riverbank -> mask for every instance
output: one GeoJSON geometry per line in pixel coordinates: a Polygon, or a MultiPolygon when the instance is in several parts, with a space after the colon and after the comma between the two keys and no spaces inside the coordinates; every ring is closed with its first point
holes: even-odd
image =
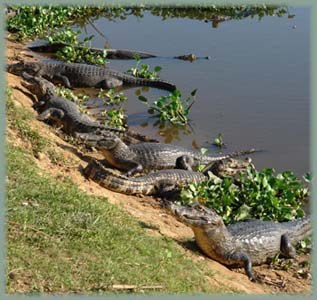
{"type": "MultiPolygon", "coordinates": [[[[287,270],[274,270],[265,265],[254,268],[256,274],[263,279],[263,283],[251,283],[242,270],[231,270],[205,257],[198,249],[192,239],[193,235],[190,229],[177,221],[160,208],[158,201],[154,198],[127,196],[109,191],[92,182],[86,180],[81,171],[91,156],[98,157],[97,153],[89,153],[64,140],[61,133],[36,119],[36,113],[32,107],[33,102],[28,90],[21,85],[21,78],[8,73],[9,104],[7,109],[8,125],[7,129],[8,153],[8,275],[7,292],[12,293],[44,292],[49,293],[96,293],[112,292],[114,285],[135,285],[134,291],[149,291],[154,286],[159,286],[159,292],[260,293],[310,293],[311,284],[309,276],[305,277],[305,268],[300,267],[301,262],[308,259],[303,256],[287,270]],[[144,286],[151,287],[146,290],[144,286]]],[[[17,58],[27,60],[32,59],[23,44],[7,41],[7,55],[8,63],[13,63],[17,58]]],[[[128,292],[122,287],[118,292],[128,292]]]]}

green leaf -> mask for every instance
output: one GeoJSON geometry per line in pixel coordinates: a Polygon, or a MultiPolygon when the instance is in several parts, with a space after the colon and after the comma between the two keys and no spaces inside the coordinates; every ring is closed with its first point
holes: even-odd
{"type": "Polygon", "coordinates": [[[303,177],[306,182],[311,182],[312,178],[313,178],[311,173],[306,173],[303,177]]]}
{"type": "Polygon", "coordinates": [[[140,56],[138,54],[134,54],[136,55],[133,55],[133,59],[135,59],[138,63],[141,59],[140,56]]]}
{"type": "Polygon", "coordinates": [[[141,95],[137,97],[139,98],[138,99],[143,102],[148,103],[148,100],[145,96],[141,95]]]}
{"type": "Polygon", "coordinates": [[[201,148],[200,151],[202,155],[205,155],[208,151],[208,149],[206,148],[201,148]]]}
{"type": "Polygon", "coordinates": [[[191,92],[191,96],[195,97],[194,96],[196,95],[197,91],[197,89],[195,89],[191,92]]]}
{"type": "Polygon", "coordinates": [[[157,72],[161,71],[162,69],[163,68],[159,66],[155,66],[154,71],[157,72]]]}

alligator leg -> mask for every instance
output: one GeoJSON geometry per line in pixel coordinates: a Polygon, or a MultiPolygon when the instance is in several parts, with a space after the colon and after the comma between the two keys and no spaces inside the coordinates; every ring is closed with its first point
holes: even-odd
{"type": "Polygon", "coordinates": [[[161,198],[170,199],[177,199],[179,195],[180,191],[180,187],[179,189],[176,184],[171,182],[167,180],[160,181],[158,184],[155,184],[155,194],[159,195],[161,198]]]}
{"type": "Polygon", "coordinates": [[[60,74],[55,74],[54,77],[55,78],[61,81],[62,81],[63,85],[67,88],[69,89],[73,89],[67,76],[60,74]]]}
{"type": "Polygon", "coordinates": [[[64,114],[64,112],[60,109],[53,108],[49,108],[40,114],[37,119],[41,121],[43,121],[47,120],[51,118],[59,120],[63,118],[64,114]]]}
{"type": "Polygon", "coordinates": [[[248,277],[251,281],[256,281],[256,278],[252,271],[252,263],[250,258],[247,254],[240,252],[236,252],[229,255],[230,260],[237,261],[237,263],[239,263],[243,262],[244,268],[246,273],[248,277]]]}
{"type": "Polygon", "coordinates": [[[121,86],[123,85],[123,81],[116,78],[109,78],[111,79],[106,79],[98,83],[99,84],[95,87],[101,88],[110,89],[121,86]]]}
{"type": "Polygon", "coordinates": [[[45,101],[37,101],[39,102],[35,102],[33,106],[35,110],[36,109],[37,110],[44,106],[46,103],[45,101]]]}
{"type": "Polygon", "coordinates": [[[176,161],[176,168],[179,169],[184,169],[190,171],[192,171],[192,166],[194,163],[194,162],[193,158],[187,155],[183,155],[183,156],[178,157],[176,161]]]}
{"type": "Polygon", "coordinates": [[[133,161],[126,161],[125,164],[130,164],[135,165],[135,166],[131,168],[131,169],[124,173],[125,176],[129,177],[133,175],[142,171],[143,170],[143,166],[142,165],[137,163],[133,161]]]}
{"type": "Polygon", "coordinates": [[[281,243],[280,250],[283,255],[288,258],[294,258],[296,255],[296,251],[294,247],[293,247],[287,234],[283,234],[281,237],[281,243]]]}

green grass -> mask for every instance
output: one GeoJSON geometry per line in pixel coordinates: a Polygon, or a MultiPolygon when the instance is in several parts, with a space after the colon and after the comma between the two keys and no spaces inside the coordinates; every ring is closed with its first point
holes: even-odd
{"type": "Polygon", "coordinates": [[[31,120],[34,119],[34,115],[28,110],[22,107],[15,107],[12,97],[12,92],[11,88],[7,88],[6,92],[7,96],[6,102],[7,122],[7,126],[17,131],[19,137],[24,140],[29,142],[32,146],[32,152],[35,156],[39,153],[45,151],[50,143],[50,141],[43,137],[37,132],[32,129],[30,125],[31,120]]]}
{"type": "Polygon", "coordinates": [[[59,182],[40,172],[32,161],[32,157],[21,148],[7,146],[8,169],[8,185],[7,189],[8,203],[8,257],[7,262],[9,275],[7,285],[7,292],[72,292],[91,293],[107,291],[107,286],[115,284],[150,285],[164,285],[164,292],[216,292],[203,277],[212,273],[201,263],[195,263],[186,257],[173,240],[163,237],[150,236],[141,229],[145,226],[108,202],[106,198],[88,196],[80,191],[69,179],[59,182]]]}

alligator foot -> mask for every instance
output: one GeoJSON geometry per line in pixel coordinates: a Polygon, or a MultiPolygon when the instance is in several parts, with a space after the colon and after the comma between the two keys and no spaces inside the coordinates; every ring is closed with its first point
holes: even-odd
{"type": "Polygon", "coordinates": [[[296,250],[292,245],[290,240],[287,234],[283,234],[281,237],[281,252],[285,257],[290,258],[294,258],[296,255],[296,250]]]}

